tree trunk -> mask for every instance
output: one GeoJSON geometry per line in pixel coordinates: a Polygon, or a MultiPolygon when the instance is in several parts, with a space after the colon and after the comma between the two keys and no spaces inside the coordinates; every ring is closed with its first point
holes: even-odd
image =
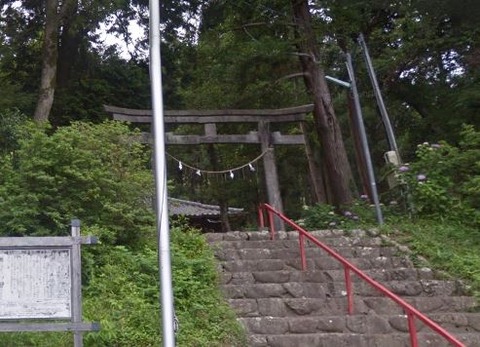
{"type": "Polygon", "coordinates": [[[78,10],[78,3],[74,3],[65,16],[62,27],[58,56],[56,86],[59,90],[63,88],[67,88],[71,82],[72,74],[73,69],[77,62],[81,59],[79,50],[82,42],[82,37],[86,36],[87,28],[78,28],[78,25],[73,25],[75,16],[78,10]]]}
{"type": "Polygon", "coordinates": [[[229,219],[228,214],[228,205],[226,199],[222,198],[224,199],[219,199],[220,215],[221,220],[222,232],[230,232],[231,228],[229,219]]]}
{"type": "Polygon", "coordinates": [[[58,57],[58,44],[59,32],[63,19],[77,4],[77,0],[66,0],[61,2],[58,0],[46,0],[46,15],[45,22],[44,39],[42,51],[42,67],[40,85],[36,108],[34,114],[34,120],[39,123],[48,122],[51,109],[53,104],[56,85],[56,81],[58,57]]]}
{"type": "Polygon", "coordinates": [[[323,175],[321,171],[318,167],[315,158],[313,150],[308,139],[308,132],[306,124],[302,121],[300,124],[302,132],[305,138],[305,150],[309,167],[310,179],[314,192],[314,201],[317,203],[327,203],[327,194],[325,189],[323,175]]]}
{"type": "Polygon", "coordinates": [[[338,206],[351,204],[353,199],[350,187],[352,180],[351,172],[341,132],[340,126],[333,109],[331,97],[325,77],[324,71],[319,64],[320,56],[319,50],[316,42],[316,38],[311,25],[311,18],[307,0],[292,0],[296,36],[300,62],[304,73],[304,80],[308,91],[312,94],[314,106],[313,112],[314,116],[316,129],[321,143],[329,182],[333,197],[333,204],[338,206]]]}
{"type": "Polygon", "coordinates": [[[46,0],[46,15],[44,36],[42,64],[40,87],[37,103],[34,115],[34,120],[37,122],[47,122],[54,98],[56,79],[56,72],[58,56],[58,28],[59,24],[57,10],[57,0],[46,0]]]}

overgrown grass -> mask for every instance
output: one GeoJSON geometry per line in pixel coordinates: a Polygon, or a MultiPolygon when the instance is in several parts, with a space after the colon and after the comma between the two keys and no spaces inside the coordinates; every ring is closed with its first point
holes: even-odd
{"type": "Polygon", "coordinates": [[[456,277],[467,281],[475,295],[480,298],[480,231],[460,223],[453,221],[443,221],[428,219],[409,221],[404,219],[400,220],[392,221],[381,230],[389,234],[389,236],[403,244],[408,245],[413,252],[426,258],[431,264],[433,268],[444,271],[456,277]]]}
{"type": "Polygon", "coordinates": [[[372,207],[364,204],[356,204],[349,209],[356,216],[360,217],[356,220],[352,220],[350,212],[346,217],[344,213],[334,213],[333,208],[326,205],[316,205],[305,210],[304,222],[308,230],[327,228],[338,228],[346,230],[359,229],[367,230],[374,228],[379,230],[393,239],[409,247],[413,252],[413,256],[420,256],[426,259],[434,270],[441,270],[454,277],[465,281],[471,289],[472,293],[480,299],[480,232],[469,222],[464,223],[454,218],[427,217],[410,219],[407,215],[395,215],[389,209],[384,207],[385,216],[385,224],[379,227],[375,220],[375,214],[372,207]]]}

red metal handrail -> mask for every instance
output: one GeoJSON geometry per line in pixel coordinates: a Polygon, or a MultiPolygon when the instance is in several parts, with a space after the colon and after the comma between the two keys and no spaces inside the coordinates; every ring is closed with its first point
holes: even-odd
{"type": "Polygon", "coordinates": [[[454,346],[459,347],[466,347],[463,343],[458,340],[446,330],[405,301],[385,287],[371,278],[332,249],[321,242],[314,237],[307,231],[298,225],[281,213],[277,211],[271,206],[267,204],[262,204],[259,208],[259,221],[261,229],[265,227],[263,215],[265,210],[268,214],[270,234],[271,239],[275,240],[275,228],[272,222],[274,214],[299,233],[299,241],[302,270],[306,270],[306,261],[304,241],[305,238],[321,248],[342,264],[344,268],[347,294],[348,310],[348,314],[353,314],[353,295],[351,277],[352,272],[402,307],[406,314],[410,336],[411,346],[418,347],[418,343],[417,334],[415,326],[415,318],[419,319],[434,331],[444,338],[454,346]]]}

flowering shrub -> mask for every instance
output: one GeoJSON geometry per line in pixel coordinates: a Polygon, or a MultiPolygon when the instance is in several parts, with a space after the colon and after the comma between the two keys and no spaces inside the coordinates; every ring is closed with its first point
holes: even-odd
{"type": "Polygon", "coordinates": [[[480,224],[479,216],[480,202],[480,134],[471,126],[465,126],[461,134],[462,140],[457,147],[444,142],[433,144],[425,143],[418,145],[415,162],[397,168],[397,176],[407,189],[410,200],[409,206],[413,214],[417,216],[433,216],[454,219],[468,223],[480,224]]]}
{"type": "Polygon", "coordinates": [[[361,226],[362,225],[375,223],[375,216],[373,207],[369,206],[367,201],[361,200],[350,206],[340,209],[340,211],[336,211],[334,206],[326,204],[320,204],[310,207],[304,207],[304,217],[303,224],[308,229],[349,229],[361,226]]]}
{"type": "Polygon", "coordinates": [[[304,217],[303,224],[308,229],[316,228],[314,229],[320,229],[337,228],[340,223],[339,216],[335,213],[335,209],[332,205],[324,204],[318,204],[314,206],[304,206],[304,217]]]}

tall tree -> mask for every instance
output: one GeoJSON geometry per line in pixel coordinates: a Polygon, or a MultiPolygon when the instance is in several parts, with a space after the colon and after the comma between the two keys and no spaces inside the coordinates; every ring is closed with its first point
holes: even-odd
{"type": "Polygon", "coordinates": [[[46,0],[45,13],[45,27],[43,40],[42,59],[42,68],[39,92],[38,100],[34,114],[34,120],[37,122],[47,122],[53,104],[56,84],[58,55],[58,46],[59,30],[65,25],[64,21],[75,8],[77,4],[77,0],[46,0]]]}
{"type": "Polygon", "coordinates": [[[314,107],[314,116],[316,128],[322,148],[322,152],[332,194],[332,203],[338,206],[349,204],[354,200],[351,190],[352,177],[339,123],[334,111],[330,92],[325,78],[325,74],[321,65],[321,56],[317,41],[317,37],[312,27],[312,21],[308,0],[292,0],[293,13],[297,39],[296,44],[299,50],[298,54],[303,71],[305,84],[313,99],[314,107]]]}
{"type": "MultiPolygon", "coordinates": [[[[92,113],[96,119],[103,100],[109,97],[116,98],[116,91],[109,86],[115,84],[117,75],[107,76],[107,81],[99,79],[99,68],[108,69],[107,65],[111,62],[117,65],[120,52],[102,41],[97,31],[101,23],[107,25],[109,34],[118,34],[119,40],[129,40],[128,27],[131,21],[137,20],[138,24],[145,24],[142,18],[147,17],[148,2],[131,0],[127,1],[105,0],[84,1],[72,0],[56,0],[28,1],[0,0],[0,42],[2,46],[0,54],[1,79],[11,78],[9,85],[17,85],[27,92],[36,95],[37,102],[22,109],[29,114],[34,113],[35,120],[42,122],[48,120],[56,125],[69,121],[72,116],[78,119],[78,114],[85,115],[92,107],[93,101],[78,107],[79,112],[72,111],[73,105],[67,101],[74,101],[73,94],[80,100],[95,100],[96,104],[92,113]],[[95,98],[86,96],[90,92],[95,98]]],[[[133,55],[134,63],[137,62],[142,70],[145,66],[146,56],[133,55]]],[[[124,61],[124,70],[134,69],[129,75],[137,74],[138,68],[124,61]]],[[[176,25],[168,24],[168,31],[177,29],[181,24],[177,20],[176,25]]],[[[146,40],[139,40],[138,45],[145,45],[146,40]]],[[[142,108],[149,107],[142,98],[142,108]]],[[[168,35],[171,40],[174,35],[168,35]]],[[[146,71],[148,77],[148,67],[146,71]]]]}

